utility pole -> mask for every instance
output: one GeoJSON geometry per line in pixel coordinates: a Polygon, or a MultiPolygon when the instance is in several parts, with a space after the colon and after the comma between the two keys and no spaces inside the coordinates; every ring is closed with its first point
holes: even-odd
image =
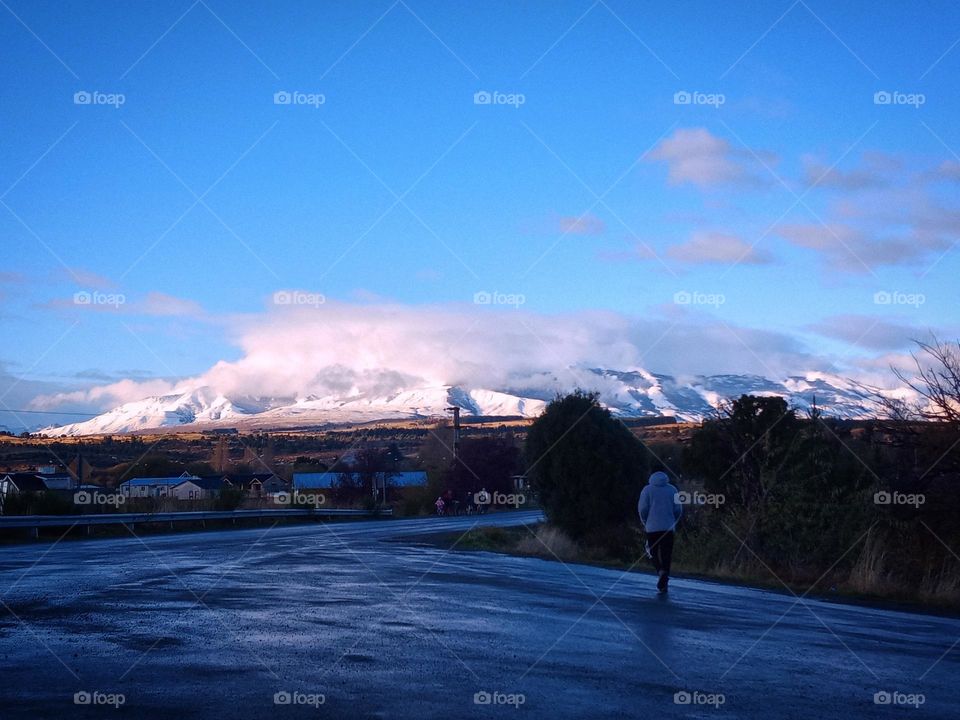
{"type": "Polygon", "coordinates": [[[453,416],[454,437],[453,446],[453,457],[455,463],[459,459],[461,429],[460,420],[460,414],[461,408],[458,406],[452,406],[447,408],[448,412],[452,412],[453,416]]]}
{"type": "MultiPolygon", "coordinates": [[[[74,475],[75,490],[78,491],[82,490],[84,482],[84,469],[83,446],[83,441],[78,441],[77,445],[76,468],[74,475]]],[[[69,465],[65,469],[69,474],[70,470],[69,465]]]]}

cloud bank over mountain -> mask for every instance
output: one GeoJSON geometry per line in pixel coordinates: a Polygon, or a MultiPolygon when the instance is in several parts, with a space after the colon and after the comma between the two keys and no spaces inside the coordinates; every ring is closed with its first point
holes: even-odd
{"type": "Polygon", "coordinates": [[[579,387],[604,391],[602,377],[582,372],[588,368],[646,369],[678,378],[731,373],[781,378],[800,372],[845,373],[835,361],[816,354],[793,335],[736,326],[705,312],[678,305],[666,306],[650,317],[632,317],[610,312],[543,314],[522,309],[467,306],[422,306],[326,302],[307,306],[287,305],[229,321],[239,359],[219,361],[197,376],[166,379],[125,379],[76,390],[39,395],[31,401],[34,409],[49,410],[83,406],[104,410],[135,400],[205,388],[227,397],[291,398],[364,395],[382,397],[414,387],[447,385],[466,388],[543,390],[579,387]]]}

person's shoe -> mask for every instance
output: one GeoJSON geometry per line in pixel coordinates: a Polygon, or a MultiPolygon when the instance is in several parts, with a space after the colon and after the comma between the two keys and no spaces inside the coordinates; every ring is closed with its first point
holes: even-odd
{"type": "Polygon", "coordinates": [[[660,575],[657,584],[657,589],[659,593],[666,593],[668,588],[668,582],[669,580],[667,575],[664,573],[660,575]]]}

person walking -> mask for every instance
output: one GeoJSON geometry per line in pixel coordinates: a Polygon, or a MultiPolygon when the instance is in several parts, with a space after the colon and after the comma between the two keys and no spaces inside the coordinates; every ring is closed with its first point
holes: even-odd
{"type": "Polygon", "coordinates": [[[670,482],[666,473],[659,471],[653,473],[641,493],[638,504],[638,513],[647,537],[646,548],[658,575],[657,590],[661,593],[666,593],[668,586],[674,539],[674,530],[682,515],[682,506],[679,500],[678,490],[670,482]]]}

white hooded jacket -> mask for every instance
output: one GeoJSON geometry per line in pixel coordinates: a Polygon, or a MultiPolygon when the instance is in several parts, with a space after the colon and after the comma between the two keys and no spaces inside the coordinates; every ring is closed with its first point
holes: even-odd
{"type": "Polygon", "coordinates": [[[682,506],[679,500],[678,490],[668,482],[668,476],[663,472],[656,472],[651,475],[647,486],[642,489],[638,504],[638,513],[646,531],[652,532],[673,531],[682,514],[682,506]]]}

